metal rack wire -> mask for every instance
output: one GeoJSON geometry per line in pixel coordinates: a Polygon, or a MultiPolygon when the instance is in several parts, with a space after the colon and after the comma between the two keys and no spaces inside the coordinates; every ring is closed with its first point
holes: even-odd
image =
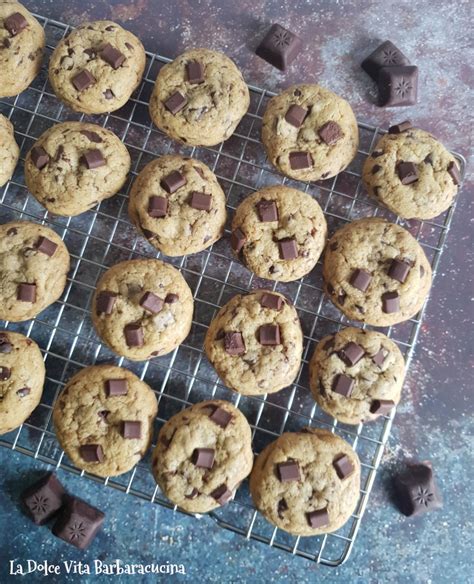
{"type": "MultiPolygon", "coordinates": [[[[30,322],[14,324],[0,321],[0,327],[18,331],[36,339],[43,351],[48,374],[41,404],[20,428],[0,438],[0,445],[146,500],[174,509],[156,486],[150,470],[150,454],[129,473],[105,480],[83,472],[73,466],[57,443],[51,419],[53,403],[69,377],[84,366],[107,361],[128,367],[154,388],[160,403],[157,429],[169,417],[184,407],[212,396],[228,400],[239,406],[251,424],[255,453],[283,432],[313,424],[328,428],[350,442],[360,457],[362,470],[361,495],[357,509],[345,526],[333,534],[306,538],[293,537],[271,526],[254,508],[245,482],[238,491],[233,502],[209,514],[221,526],[244,536],[322,564],[337,566],[347,559],[356,538],[389,433],[394,413],[371,424],[356,427],[339,424],[317,407],[308,390],[307,364],[318,339],[351,323],[322,295],[321,263],[304,279],[285,284],[260,280],[232,259],[227,236],[199,255],[165,259],[180,269],[194,293],[195,311],[191,333],[184,343],[169,355],[141,363],[130,362],[111,353],[95,336],[88,309],[96,282],[105,270],[119,261],[139,257],[159,257],[155,249],[138,236],[128,220],[126,200],[132,180],[150,159],[172,151],[199,158],[211,167],[226,193],[229,215],[247,194],[266,185],[284,183],[310,193],[323,207],[331,232],[346,222],[365,216],[380,215],[404,225],[420,242],[433,266],[435,274],[452,218],[454,207],[433,221],[402,221],[367,198],[360,184],[360,168],[383,131],[366,124],[360,124],[360,152],[349,168],[334,178],[316,183],[302,183],[281,177],[266,160],[260,140],[261,116],[272,93],[250,85],[251,107],[232,138],[215,148],[191,148],[178,145],[153,127],[148,116],[148,102],[158,70],[169,59],[148,53],[144,80],[127,105],[110,115],[86,116],[69,111],[55,97],[48,82],[46,66],[27,91],[14,98],[0,99],[0,111],[14,123],[22,159],[35,140],[51,125],[68,120],[90,120],[114,131],[128,147],[133,161],[130,179],[119,194],[78,217],[64,218],[48,214],[27,191],[20,162],[12,179],[0,192],[0,223],[21,218],[47,224],[60,234],[71,253],[72,267],[63,298],[30,322]],[[294,385],[278,393],[260,397],[239,396],[221,384],[201,349],[206,329],[215,312],[234,295],[259,286],[270,287],[287,295],[293,301],[301,318],[305,341],[302,366],[294,385]]],[[[398,343],[409,365],[421,324],[422,312],[410,321],[382,330],[398,343]]],[[[72,30],[68,25],[38,16],[46,31],[48,52],[72,30]]],[[[457,155],[464,173],[465,161],[457,155]]]]}

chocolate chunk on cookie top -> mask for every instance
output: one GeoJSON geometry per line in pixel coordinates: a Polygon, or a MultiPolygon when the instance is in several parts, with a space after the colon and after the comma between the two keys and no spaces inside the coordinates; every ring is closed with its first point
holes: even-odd
{"type": "Polygon", "coordinates": [[[273,24],[256,50],[256,54],[278,69],[285,71],[294,60],[303,47],[302,40],[295,34],[284,28],[278,24],[273,24]]]}
{"type": "Polygon", "coordinates": [[[204,80],[204,69],[202,65],[199,61],[191,61],[186,64],[186,71],[187,81],[192,84],[201,84],[204,80]]]}

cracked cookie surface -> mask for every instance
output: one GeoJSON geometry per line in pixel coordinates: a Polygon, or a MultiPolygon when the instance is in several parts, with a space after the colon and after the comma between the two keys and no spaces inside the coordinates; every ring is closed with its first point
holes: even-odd
{"type": "Polygon", "coordinates": [[[45,368],[41,351],[35,342],[21,334],[7,330],[0,331],[0,435],[9,432],[22,424],[30,415],[40,402],[45,378],[45,368]]]}
{"type": "Polygon", "coordinates": [[[231,59],[219,52],[199,48],[186,51],[172,62],[162,67],[158,74],[150,103],[150,115],[155,125],[172,138],[193,146],[210,146],[218,144],[230,137],[249,107],[249,91],[241,74],[231,59]],[[191,63],[198,63],[202,70],[202,82],[190,82],[187,66],[191,63]],[[174,104],[167,101],[174,96],[180,101],[181,109],[172,113],[174,104]]]}
{"type": "Polygon", "coordinates": [[[25,165],[25,180],[28,188],[38,201],[52,213],[63,216],[74,216],[89,210],[103,200],[116,194],[123,185],[130,169],[131,160],[127,148],[113,132],[95,124],[79,122],[67,122],[55,125],[43,133],[26,156],[25,165]],[[98,159],[87,160],[94,152],[98,159]]]}
{"type": "Polygon", "coordinates": [[[14,128],[12,123],[4,116],[0,114],[0,187],[4,185],[12,176],[18,161],[20,151],[14,137],[14,128]]]}
{"type": "Polygon", "coordinates": [[[167,354],[184,341],[191,328],[193,313],[193,298],[191,290],[180,272],[169,264],[152,259],[124,261],[113,266],[100,278],[92,303],[92,319],[97,332],[106,344],[115,352],[132,360],[143,360],[167,354]]]}
{"type": "Polygon", "coordinates": [[[381,218],[366,218],[349,223],[337,231],[328,242],[324,256],[323,273],[325,291],[334,304],[350,319],[361,321],[374,326],[389,326],[412,318],[421,308],[429,292],[431,285],[431,267],[421,246],[409,232],[400,226],[389,222],[381,218]]]}
{"type": "Polygon", "coordinates": [[[258,510],[274,525],[294,535],[308,536],[335,531],[347,521],[355,509],[359,498],[360,480],[360,463],[357,455],[348,443],[338,436],[326,430],[309,428],[305,428],[299,432],[282,434],[278,439],[268,445],[257,457],[250,478],[250,489],[253,500],[258,510]],[[338,461],[340,470],[336,468],[338,461]]]}
{"type": "Polygon", "coordinates": [[[168,155],[155,160],[146,165],[134,182],[131,190],[129,202],[129,214],[132,221],[140,232],[160,251],[169,256],[179,256],[199,252],[211,245],[223,235],[226,218],[225,195],[214,174],[205,164],[197,160],[174,155],[168,155]],[[175,190],[173,182],[171,190],[167,184],[167,178],[178,172],[183,184],[175,190]],[[157,196],[164,205],[159,212],[153,207],[157,196]],[[161,184],[165,180],[165,187],[161,184]]]}
{"type": "Polygon", "coordinates": [[[205,513],[226,503],[231,499],[242,481],[250,474],[253,462],[253,455],[251,445],[251,429],[244,415],[230,403],[222,400],[211,400],[198,403],[176,414],[165,423],[160,432],[152,460],[152,468],[155,479],[163,492],[174,504],[191,513],[205,513]]]}
{"type": "Polygon", "coordinates": [[[263,116],[262,129],[262,140],[271,163],[285,175],[298,180],[311,181],[331,178],[347,167],[356,155],[359,141],[357,123],[353,112],[348,102],[331,91],[314,84],[293,85],[270,100],[263,116]],[[294,153],[302,155],[293,159],[294,153]]]}
{"type": "Polygon", "coordinates": [[[273,393],[291,385],[297,375],[301,362],[303,335],[299,319],[295,307],[281,294],[267,290],[255,290],[247,294],[235,296],[219,311],[212,321],[206,335],[204,345],[206,355],[225,385],[244,395],[259,395],[267,393],[273,393]],[[234,347],[236,343],[242,345],[237,351],[234,347]]]}
{"type": "Polygon", "coordinates": [[[351,424],[374,420],[399,403],[404,377],[405,362],[398,346],[382,333],[352,327],[348,327],[335,334],[324,337],[318,344],[309,364],[310,386],[313,396],[323,410],[341,422],[351,424]],[[338,387],[339,376],[346,376],[355,381],[347,396],[338,387]],[[387,411],[380,407],[380,403],[387,405],[387,411]]]}
{"type": "Polygon", "coordinates": [[[51,57],[49,67],[49,78],[54,91],[58,98],[63,101],[75,111],[91,114],[98,114],[117,110],[125,104],[141,81],[146,61],[146,57],[143,45],[137,37],[114,22],[106,20],[83,23],[74,30],[64,39],[59,42],[51,57]],[[75,77],[85,73],[83,79],[75,77]],[[109,46],[108,52],[104,53],[104,48],[109,46]]]}
{"type": "Polygon", "coordinates": [[[74,465],[88,472],[102,477],[119,475],[130,470],[143,457],[151,442],[154,422],[157,412],[157,401],[154,393],[147,384],[130,371],[124,368],[108,364],[86,367],[70,379],[56,401],[53,410],[53,418],[56,434],[61,446],[74,465]]]}
{"type": "Polygon", "coordinates": [[[70,258],[67,248],[59,236],[52,230],[45,226],[29,222],[11,222],[0,226],[0,319],[17,322],[31,319],[58,299],[63,292],[70,265],[70,258]]]}

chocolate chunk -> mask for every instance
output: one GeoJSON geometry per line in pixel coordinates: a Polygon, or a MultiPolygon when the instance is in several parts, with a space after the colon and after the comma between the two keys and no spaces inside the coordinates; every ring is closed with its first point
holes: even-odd
{"type": "Polygon", "coordinates": [[[372,275],[368,271],[361,269],[357,269],[353,271],[350,280],[350,284],[354,287],[358,289],[363,292],[367,290],[370,283],[372,279],[372,275]]]}
{"type": "Polygon", "coordinates": [[[400,283],[404,283],[410,271],[412,266],[403,260],[393,259],[391,263],[390,267],[388,271],[388,275],[392,278],[400,282],[400,283]]]}
{"type": "Polygon", "coordinates": [[[123,421],[122,426],[122,435],[124,439],[140,439],[142,436],[142,425],[141,421],[123,421]]]}
{"type": "Polygon", "coordinates": [[[330,336],[330,338],[324,343],[323,347],[322,347],[324,351],[328,351],[334,347],[335,345],[335,341],[334,336],[330,336]]]}
{"type": "Polygon", "coordinates": [[[302,151],[297,151],[293,152],[290,152],[289,157],[289,161],[291,169],[296,170],[304,169],[309,168],[313,165],[313,161],[310,153],[302,151]]]}
{"type": "Polygon", "coordinates": [[[309,525],[313,528],[318,529],[329,525],[329,516],[326,508],[318,510],[307,513],[307,520],[309,525]]]}
{"type": "Polygon", "coordinates": [[[373,175],[379,172],[382,168],[380,165],[377,164],[372,167],[372,171],[371,172],[373,175]]]}
{"type": "Polygon", "coordinates": [[[394,482],[397,494],[397,501],[402,513],[408,516],[416,516],[442,507],[442,501],[436,484],[434,480],[431,463],[428,462],[408,464],[407,469],[396,477],[394,482]]]}
{"type": "Polygon", "coordinates": [[[389,127],[388,132],[390,134],[399,134],[413,127],[410,121],[406,120],[406,121],[400,123],[389,127]]]}
{"type": "Polygon", "coordinates": [[[335,378],[333,382],[332,389],[334,392],[344,396],[345,397],[350,397],[355,385],[355,380],[352,378],[343,374],[338,374],[335,378]]]}
{"type": "Polygon", "coordinates": [[[41,236],[38,241],[36,245],[36,249],[41,252],[50,257],[53,256],[58,246],[53,242],[45,237],[41,236]]]}
{"type": "Polygon", "coordinates": [[[31,160],[36,168],[39,170],[43,169],[49,162],[50,158],[48,154],[42,146],[36,146],[32,148],[30,155],[31,160]]]}
{"type": "Polygon", "coordinates": [[[5,333],[1,333],[0,336],[0,353],[3,354],[7,354],[11,353],[12,349],[12,345],[9,341],[8,337],[5,333]]]}
{"type": "Polygon", "coordinates": [[[128,394],[128,385],[126,379],[110,379],[105,381],[105,389],[107,397],[113,397],[120,396],[128,394]]]}
{"type": "Polygon", "coordinates": [[[187,81],[192,84],[201,84],[204,80],[204,72],[203,67],[201,63],[197,61],[191,61],[186,64],[187,81]]]}
{"type": "Polygon", "coordinates": [[[87,444],[79,446],[79,451],[82,458],[85,462],[98,462],[100,463],[104,461],[104,454],[101,444],[87,444]]]}
{"type": "Polygon", "coordinates": [[[377,158],[383,155],[384,153],[384,151],[374,151],[371,153],[371,157],[376,158],[377,158]]]}
{"type": "Polygon", "coordinates": [[[21,13],[17,12],[7,17],[4,21],[4,25],[5,29],[9,32],[12,37],[15,37],[25,29],[28,27],[28,23],[25,17],[21,13]]]}
{"type": "Polygon", "coordinates": [[[190,204],[192,208],[199,210],[209,211],[211,209],[212,199],[212,195],[196,191],[192,191],[190,204]]]}
{"type": "Polygon", "coordinates": [[[21,398],[25,397],[31,393],[31,388],[27,387],[24,387],[16,391],[16,394],[21,398]]]}
{"type": "Polygon", "coordinates": [[[380,349],[372,358],[373,362],[378,366],[381,367],[385,361],[385,360],[387,356],[388,352],[382,348],[380,348],[380,349]]]}
{"type": "Polygon", "coordinates": [[[344,363],[349,366],[353,366],[359,362],[365,354],[365,350],[360,346],[353,342],[349,342],[341,351],[339,351],[338,355],[344,363]]]}
{"type": "Polygon", "coordinates": [[[275,346],[281,344],[280,335],[280,327],[277,325],[262,325],[259,329],[259,341],[261,345],[266,346],[275,346]]]}
{"type": "Polygon", "coordinates": [[[163,217],[167,215],[168,205],[168,201],[165,197],[157,196],[151,196],[149,200],[148,211],[149,216],[155,218],[159,218],[163,217]]]}
{"type": "Polygon", "coordinates": [[[339,478],[343,480],[353,473],[355,469],[351,461],[347,455],[342,455],[333,460],[333,466],[339,478]]]}
{"type": "Polygon", "coordinates": [[[396,107],[401,106],[414,105],[417,101],[418,69],[416,66],[397,66],[393,67],[384,67],[380,69],[378,79],[379,105],[383,107],[396,107]]]}
{"type": "Polygon", "coordinates": [[[103,422],[107,423],[107,418],[110,413],[110,411],[106,410],[102,410],[98,412],[99,419],[100,418],[101,418],[103,422]]]}
{"type": "Polygon", "coordinates": [[[26,488],[21,494],[21,498],[35,524],[40,525],[45,524],[62,506],[66,493],[62,485],[54,473],[50,472],[32,485],[26,488]]]}
{"type": "Polygon", "coordinates": [[[361,67],[376,81],[378,77],[379,72],[382,67],[389,67],[403,65],[409,65],[410,63],[408,59],[403,54],[391,41],[385,41],[361,63],[361,67]]]}
{"type": "Polygon", "coordinates": [[[132,323],[124,326],[124,332],[127,344],[130,347],[139,347],[143,346],[144,342],[144,334],[143,329],[139,323],[132,323]]]}
{"type": "Polygon", "coordinates": [[[302,124],[308,112],[307,109],[295,104],[290,106],[285,115],[285,120],[294,127],[299,128],[302,124]]]}
{"type": "Polygon", "coordinates": [[[179,296],[177,294],[173,293],[168,293],[165,298],[165,303],[169,304],[173,304],[177,302],[179,300],[179,296]]]}
{"type": "Polygon", "coordinates": [[[233,415],[221,407],[217,407],[210,416],[210,420],[211,420],[222,428],[225,429],[233,417],[233,415]]]}
{"type": "Polygon", "coordinates": [[[82,130],[79,132],[91,141],[95,143],[102,143],[103,141],[101,137],[95,132],[87,130],[82,130]]]}
{"type": "Polygon", "coordinates": [[[111,314],[117,298],[117,294],[112,292],[106,291],[101,291],[98,295],[96,301],[96,308],[97,314],[111,314]]]}
{"type": "Polygon", "coordinates": [[[87,151],[82,155],[81,160],[83,164],[85,164],[88,169],[95,169],[104,166],[106,162],[100,150],[96,149],[92,149],[87,151]]]}
{"type": "Polygon", "coordinates": [[[224,348],[226,352],[230,355],[241,355],[245,353],[245,346],[242,334],[239,332],[226,332],[224,338],[224,348]]]}
{"type": "Polygon", "coordinates": [[[198,489],[194,488],[193,488],[189,494],[185,494],[185,498],[190,499],[195,499],[199,494],[199,493],[198,489]]]}
{"type": "Polygon", "coordinates": [[[433,166],[433,158],[432,153],[429,153],[424,159],[424,161],[425,163],[430,165],[433,166]]]}
{"type": "Polygon", "coordinates": [[[266,293],[261,296],[260,302],[261,306],[267,308],[275,310],[280,311],[283,306],[283,298],[277,294],[266,293]]]}
{"type": "Polygon", "coordinates": [[[269,222],[278,221],[278,209],[275,201],[265,200],[265,199],[258,202],[256,206],[258,211],[259,217],[261,222],[269,222]]]}
{"type": "Polygon", "coordinates": [[[16,228],[9,228],[7,232],[7,236],[12,236],[17,235],[18,231],[16,228]]]}
{"type": "Polygon", "coordinates": [[[289,238],[285,238],[278,242],[279,246],[280,258],[284,260],[290,260],[298,258],[298,248],[295,239],[289,238]]]}
{"type": "Polygon", "coordinates": [[[20,283],[17,288],[17,299],[23,302],[35,303],[36,299],[36,284],[26,283],[20,283]]]}
{"type": "Polygon", "coordinates": [[[302,41],[298,36],[282,27],[282,26],[274,23],[262,41],[258,46],[256,50],[256,54],[278,69],[285,71],[300,51],[303,45],[302,41]]]}
{"type": "Polygon", "coordinates": [[[399,296],[397,292],[387,292],[382,295],[382,306],[383,312],[388,314],[400,311],[400,301],[399,296]]]}
{"type": "Polygon", "coordinates": [[[178,171],[173,171],[165,177],[160,181],[160,185],[164,190],[170,194],[173,193],[186,184],[186,180],[185,176],[178,171]]]}
{"type": "Polygon", "coordinates": [[[319,128],[318,133],[321,139],[328,145],[334,145],[343,137],[343,133],[340,127],[337,123],[333,121],[329,121],[319,128]]]}
{"type": "Polygon", "coordinates": [[[459,169],[457,165],[454,161],[451,161],[448,166],[447,171],[451,177],[455,185],[459,185],[461,182],[461,177],[459,169]]]}
{"type": "Polygon", "coordinates": [[[174,115],[183,109],[187,103],[187,98],[177,91],[169,97],[164,103],[164,105],[168,111],[174,115]]]}
{"type": "Polygon", "coordinates": [[[283,513],[288,510],[288,506],[286,500],[283,498],[278,501],[278,505],[277,509],[278,515],[282,520],[283,517],[283,513]]]}
{"type": "Polygon", "coordinates": [[[226,503],[231,499],[233,492],[227,488],[226,484],[222,484],[214,490],[210,494],[220,505],[224,505],[226,503]]]}
{"type": "Polygon", "coordinates": [[[193,452],[191,460],[194,465],[199,468],[212,469],[214,463],[215,453],[214,449],[206,448],[196,448],[193,452]]]}
{"type": "Polygon", "coordinates": [[[96,79],[90,72],[86,70],[82,70],[82,71],[76,74],[71,80],[73,84],[77,91],[81,92],[88,88],[96,83],[96,79]]]}
{"type": "Polygon", "coordinates": [[[238,228],[232,232],[231,237],[231,246],[233,250],[237,253],[239,253],[243,247],[247,240],[246,236],[245,235],[240,228],[238,228]]]}
{"type": "Polygon", "coordinates": [[[125,55],[115,48],[108,42],[102,49],[99,53],[99,56],[106,62],[115,70],[121,66],[125,60],[125,55]]]}
{"type": "Polygon", "coordinates": [[[103,94],[106,100],[110,100],[114,98],[115,96],[112,90],[110,89],[106,89],[104,93],[103,91],[103,94]]]}
{"type": "Polygon", "coordinates": [[[86,549],[90,544],[102,526],[105,516],[103,512],[83,501],[75,497],[67,496],[66,503],[62,508],[59,516],[52,530],[53,534],[68,543],[80,549],[86,549]]]}
{"type": "Polygon", "coordinates": [[[381,399],[379,400],[373,400],[370,407],[370,412],[373,414],[384,415],[389,413],[393,408],[396,404],[391,400],[385,400],[381,399]]]}
{"type": "Polygon", "coordinates": [[[146,292],[141,299],[139,303],[144,309],[153,314],[159,313],[162,309],[164,305],[163,299],[151,292],[146,292]]]}
{"type": "Polygon", "coordinates": [[[288,461],[283,463],[279,463],[277,466],[279,479],[281,482],[285,482],[298,481],[301,477],[300,470],[298,462],[293,460],[288,461]]]}
{"type": "Polygon", "coordinates": [[[1,366],[0,367],[0,381],[4,381],[9,379],[11,376],[11,369],[7,367],[1,366]]]}
{"type": "Polygon", "coordinates": [[[406,162],[402,161],[397,164],[397,173],[399,177],[402,184],[404,185],[408,185],[418,181],[418,170],[415,164],[411,162],[406,162]]]}

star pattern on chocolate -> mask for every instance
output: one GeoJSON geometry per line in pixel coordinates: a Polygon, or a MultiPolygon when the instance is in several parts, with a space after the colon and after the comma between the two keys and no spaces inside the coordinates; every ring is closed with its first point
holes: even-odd
{"type": "Polygon", "coordinates": [[[433,497],[434,497],[433,493],[422,487],[419,487],[416,495],[414,499],[418,505],[423,505],[427,507],[433,501],[433,497]]]}
{"type": "Polygon", "coordinates": [[[83,521],[73,522],[68,528],[68,536],[71,541],[82,540],[86,535],[86,527],[83,521]]]}
{"type": "Polygon", "coordinates": [[[274,45],[278,47],[282,47],[289,46],[291,41],[291,40],[290,36],[288,32],[283,30],[277,30],[273,36],[273,41],[274,45]]]}
{"type": "Polygon", "coordinates": [[[401,78],[397,83],[394,89],[396,94],[401,97],[404,98],[412,91],[412,86],[410,82],[404,78],[401,78]]]}
{"type": "Polygon", "coordinates": [[[395,65],[399,63],[399,56],[398,52],[392,49],[388,48],[383,51],[383,60],[384,64],[389,65],[395,65]]]}
{"type": "Polygon", "coordinates": [[[31,510],[35,513],[40,514],[44,514],[48,510],[49,506],[49,501],[47,497],[41,494],[37,494],[33,496],[31,504],[31,510]]]}

